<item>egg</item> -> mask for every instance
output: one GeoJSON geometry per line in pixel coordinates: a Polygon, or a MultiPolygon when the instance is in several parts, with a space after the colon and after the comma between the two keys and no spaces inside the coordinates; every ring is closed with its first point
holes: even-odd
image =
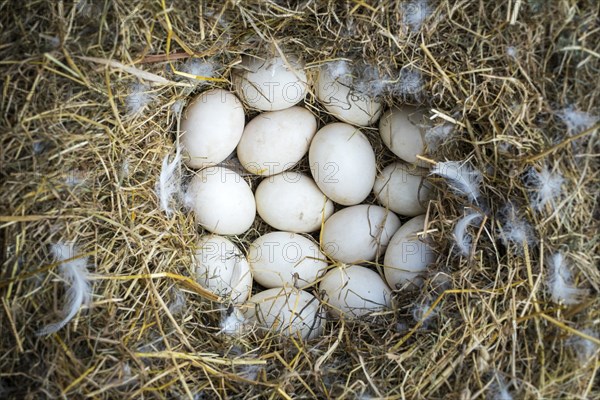
{"type": "Polygon", "coordinates": [[[185,196],[185,204],[194,211],[197,223],[205,229],[211,232],[223,235],[236,235],[244,233],[253,223],[256,213],[256,208],[253,194],[247,183],[238,173],[223,167],[210,167],[200,171],[191,181],[185,196]]]}
{"type": "Polygon", "coordinates": [[[384,263],[384,273],[387,283],[393,288],[398,288],[408,283],[418,286],[422,285],[422,275],[427,271],[427,266],[436,260],[436,256],[433,250],[425,243],[417,238],[417,233],[424,231],[425,215],[419,215],[406,222],[394,235],[391,239],[385,254],[384,263]]]}
{"type": "Polygon", "coordinates": [[[330,270],[322,279],[320,283],[320,289],[324,294],[324,302],[328,305],[329,313],[333,316],[359,317],[373,312],[385,310],[391,306],[391,300],[392,292],[383,279],[374,271],[365,267],[356,265],[345,265],[330,270]]]}
{"type": "Polygon", "coordinates": [[[199,239],[195,253],[193,258],[196,272],[196,279],[199,284],[223,298],[230,298],[235,303],[242,303],[247,299],[251,291],[252,285],[252,276],[249,264],[242,252],[230,240],[218,235],[205,235],[199,239]]]}
{"type": "Polygon", "coordinates": [[[313,283],[327,268],[327,259],[321,252],[318,244],[307,238],[298,234],[289,232],[271,232],[259,237],[249,246],[248,258],[254,278],[258,283],[267,288],[287,286],[300,287],[305,287],[313,283]]]}
{"type": "Polygon", "coordinates": [[[405,107],[392,109],[383,114],[379,122],[379,132],[383,142],[391,151],[401,159],[409,163],[423,166],[427,165],[422,161],[417,159],[417,155],[423,155],[425,150],[422,130],[422,126],[426,123],[426,119],[424,111],[411,106],[403,106],[405,107]]]}
{"type": "Polygon", "coordinates": [[[249,107],[264,111],[276,111],[291,107],[303,100],[308,88],[306,75],[303,69],[303,64],[294,56],[287,57],[287,61],[280,57],[273,57],[265,60],[254,56],[243,56],[241,64],[232,79],[236,92],[249,107]]]}
{"type": "Polygon", "coordinates": [[[376,165],[374,152],[368,139],[359,129],[344,123],[332,123],[321,128],[314,137],[309,149],[309,162],[312,175],[316,183],[323,193],[335,202],[342,205],[354,205],[363,201],[369,194],[373,187],[376,175],[376,165]]]}
{"type": "Polygon", "coordinates": [[[299,233],[309,233],[318,230],[321,226],[321,222],[331,216],[334,210],[333,203],[319,189],[312,179],[298,172],[287,171],[280,174],[265,178],[258,186],[255,194],[258,213],[265,222],[277,230],[299,233]]]}
{"type": "Polygon", "coordinates": [[[301,107],[295,106],[288,109],[260,114],[247,124],[237,148],[237,155],[244,168],[251,173],[264,176],[278,174],[293,167],[308,151],[310,141],[316,132],[317,124],[316,119],[311,112],[301,107]]]}
{"type": "Polygon", "coordinates": [[[326,68],[321,68],[318,75],[315,94],[325,109],[337,118],[350,124],[362,126],[369,126],[376,122],[381,113],[382,107],[381,103],[372,98],[353,89],[350,79],[345,79],[336,77],[326,68]]]}
{"type": "Polygon", "coordinates": [[[357,263],[375,260],[376,256],[383,255],[390,239],[401,225],[399,218],[392,212],[380,206],[363,204],[345,208],[335,213],[325,222],[321,234],[322,250],[329,256],[335,260],[345,263],[357,263]]]}
{"type": "Polygon", "coordinates": [[[243,306],[243,312],[247,321],[263,328],[278,332],[286,336],[296,337],[298,335],[304,339],[311,339],[319,336],[323,330],[324,317],[318,300],[311,294],[302,290],[288,287],[284,288],[272,288],[258,293],[251,297],[243,306]]]}
{"type": "Polygon", "coordinates": [[[373,191],[380,204],[397,213],[404,216],[414,216],[422,214],[426,211],[425,202],[430,196],[430,186],[424,181],[427,171],[421,168],[415,167],[411,168],[404,164],[399,162],[394,162],[386,167],[377,177],[374,184],[373,191]]]}
{"type": "Polygon", "coordinates": [[[242,104],[234,94],[222,89],[213,89],[204,92],[199,95],[190,103],[186,109],[181,122],[181,142],[188,166],[199,169],[217,164],[225,160],[236,147],[243,133],[245,122],[244,110],[242,104]]]}

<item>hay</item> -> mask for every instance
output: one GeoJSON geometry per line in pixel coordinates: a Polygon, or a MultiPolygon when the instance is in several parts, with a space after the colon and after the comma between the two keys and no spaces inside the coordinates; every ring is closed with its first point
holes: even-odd
{"type": "MultiPolygon", "coordinates": [[[[287,1],[183,2],[80,1],[74,2],[3,2],[0,6],[0,67],[2,71],[0,170],[1,317],[0,398],[90,397],[99,398],[454,398],[598,398],[598,338],[600,331],[598,208],[599,191],[597,118],[600,114],[600,32],[598,20],[600,5],[592,0],[478,2],[308,1],[296,6],[287,1]],[[378,92],[389,106],[406,100],[436,110],[435,124],[452,123],[454,130],[440,139],[429,158],[434,161],[467,161],[483,173],[480,209],[488,215],[483,224],[470,227],[472,252],[463,258],[454,251],[453,229],[468,204],[452,192],[441,178],[430,178],[438,190],[426,213],[438,256],[421,292],[398,292],[394,309],[366,320],[329,322],[323,337],[307,342],[273,336],[260,338],[250,331],[237,338],[218,333],[226,308],[192,282],[190,260],[197,233],[192,215],[180,208],[167,218],[154,191],[164,157],[173,153],[182,102],[203,88],[229,85],[225,81],[242,54],[274,54],[280,52],[301,54],[311,75],[325,61],[362,60],[372,76],[399,78],[401,91],[418,76],[422,84],[399,97],[396,85],[378,92]],[[64,287],[48,248],[61,240],[76,240],[84,256],[89,256],[94,301],[57,334],[39,338],[35,332],[58,316],[64,287]],[[580,305],[566,306],[553,303],[547,288],[547,258],[559,250],[569,259],[573,284],[592,293],[580,305]],[[531,192],[524,180],[532,167],[539,171],[546,166],[563,175],[562,193],[539,211],[530,207],[531,192]],[[531,236],[521,243],[501,240],[507,224],[498,214],[509,203],[531,227],[531,236]],[[149,104],[134,113],[128,112],[128,95],[143,83],[149,104]],[[190,79],[188,58],[210,61],[212,77],[190,79]],[[418,6],[418,19],[404,14],[418,6]]],[[[381,145],[376,129],[366,129],[382,164],[394,159],[381,145]]],[[[259,221],[247,235],[234,239],[243,247],[269,228],[259,221]]],[[[318,107],[311,93],[305,103],[323,124],[333,119],[318,107]]]]}

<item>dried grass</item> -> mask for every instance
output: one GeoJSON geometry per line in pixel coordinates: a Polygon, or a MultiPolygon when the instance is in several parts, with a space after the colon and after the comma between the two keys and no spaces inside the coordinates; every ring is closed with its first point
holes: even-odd
{"type": "MultiPolygon", "coordinates": [[[[598,124],[572,137],[557,113],[569,107],[600,116],[600,53],[599,4],[594,1],[429,1],[431,13],[419,30],[404,29],[401,1],[316,1],[296,2],[278,1],[110,1],[38,2],[3,2],[0,6],[0,65],[2,81],[0,116],[0,298],[0,397],[9,398],[305,398],[473,399],[490,397],[500,389],[518,398],[599,398],[597,351],[584,363],[573,340],[597,346],[600,316],[598,134],[598,124]],[[200,89],[180,70],[191,55],[215,62],[215,75],[202,86],[227,86],[225,79],[243,54],[301,53],[311,74],[324,62],[343,59],[362,60],[378,67],[381,76],[396,76],[403,66],[421,72],[423,91],[411,99],[437,111],[437,116],[457,125],[451,138],[439,144],[431,160],[468,160],[484,174],[481,190],[487,222],[474,234],[469,258],[452,254],[454,224],[463,214],[464,200],[452,194],[441,178],[432,179],[439,192],[428,208],[429,227],[440,255],[421,293],[398,292],[395,309],[366,320],[329,322],[324,336],[306,343],[276,336],[257,337],[250,331],[238,338],[218,333],[224,308],[190,280],[190,260],[198,233],[192,216],[181,209],[168,218],[160,209],[154,189],[164,156],[173,152],[181,102],[200,89]],[[35,332],[58,315],[63,289],[48,247],[59,240],[76,240],[90,260],[94,291],[93,306],[82,311],[66,328],[49,337],[36,337],[35,332]],[[561,249],[570,255],[574,283],[594,293],[581,304],[568,307],[553,303],[544,289],[545,256],[561,249]],[[550,165],[564,176],[563,197],[538,214],[528,206],[530,194],[522,179],[530,168],[550,165]],[[501,245],[499,211],[508,203],[517,204],[535,231],[535,244],[522,243],[522,251],[501,245]],[[138,114],[127,113],[128,88],[137,83],[147,84],[154,102],[138,114]],[[414,321],[415,299],[432,299],[421,311],[419,322],[414,321]]],[[[268,228],[260,220],[247,235],[234,239],[243,247],[268,228]]],[[[372,128],[368,134],[383,165],[391,160],[372,128]]],[[[331,120],[309,95],[306,105],[324,123],[331,120]]],[[[398,104],[398,99],[385,95],[387,105],[398,104]]]]}

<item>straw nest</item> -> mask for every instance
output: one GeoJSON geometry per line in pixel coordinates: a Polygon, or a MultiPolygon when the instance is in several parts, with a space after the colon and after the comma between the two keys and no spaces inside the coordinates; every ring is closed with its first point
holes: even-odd
{"type": "MultiPolygon", "coordinates": [[[[600,5],[594,1],[356,1],[204,1],[4,2],[0,5],[0,67],[2,71],[0,169],[1,316],[0,397],[7,398],[392,398],[425,399],[528,398],[598,398],[598,334],[600,330],[598,208],[599,188],[597,118],[600,113],[600,5]],[[155,186],[165,154],[173,154],[181,102],[209,87],[229,87],[230,72],[244,54],[268,55],[280,52],[301,54],[311,75],[326,60],[358,60],[394,82],[406,70],[421,76],[422,84],[410,92],[383,91],[385,104],[415,103],[432,110],[433,124],[452,123],[455,130],[427,155],[431,162],[450,160],[465,162],[483,173],[481,189],[486,220],[472,229],[473,249],[468,257],[457,254],[452,230],[469,203],[452,192],[442,178],[430,178],[437,191],[426,212],[437,256],[421,291],[398,290],[393,310],[366,319],[328,322],[324,336],[307,342],[248,332],[238,338],[218,333],[227,306],[206,299],[192,282],[191,255],[199,233],[192,215],[179,206],[169,218],[159,209],[155,186]],[[89,260],[94,302],[55,335],[35,336],[39,329],[59,318],[64,290],[49,245],[61,241],[76,241],[89,260]],[[554,302],[548,287],[548,258],[560,250],[570,262],[573,284],[589,293],[576,305],[554,302]],[[540,210],[533,209],[526,175],[545,166],[564,178],[559,195],[540,210]],[[178,75],[192,56],[216,66],[213,80],[178,75]],[[511,204],[527,229],[520,241],[505,237],[509,220],[501,211],[511,204]],[[127,104],[137,100],[149,106],[131,114],[127,104]],[[426,17],[421,25],[410,17],[422,11],[426,17]],[[142,85],[142,97],[130,97],[142,85]]],[[[381,162],[391,159],[374,129],[366,129],[381,162]]],[[[246,236],[233,239],[243,247],[269,227],[258,222],[246,236]]],[[[318,116],[321,125],[332,120],[309,94],[305,105],[318,116]]]]}

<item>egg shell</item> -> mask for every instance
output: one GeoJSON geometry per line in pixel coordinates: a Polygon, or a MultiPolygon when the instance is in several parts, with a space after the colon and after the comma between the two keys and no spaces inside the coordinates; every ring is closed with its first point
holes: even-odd
{"type": "Polygon", "coordinates": [[[410,167],[400,162],[396,162],[387,166],[376,178],[373,191],[377,199],[382,205],[403,216],[414,216],[422,214],[426,211],[425,202],[430,198],[430,186],[424,181],[427,171],[421,168],[415,167],[410,167]]]}
{"type": "Polygon", "coordinates": [[[383,255],[390,239],[401,225],[399,218],[392,212],[380,206],[363,204],[345,208],[335,213],[325,222],[321,234],[322,249],[327,255],[335,260],[345,263],[358,263],[375,260],[377,255],[383,255]]]}
{"type": "Polygon", "coordinates": [[[249,246],[248,259],[255,281],[267,288],[290,286],[303,288],[312,284],[327,268],[327,259],[321,252],[317,243],[303,236],[290,232],[271,232],[258,238],[249,246]]]}
{"type": "Polygon", "coordinates": [[[333,123],[321,128],[314,137],[309,150],[309,162],[312,175],[316,183],[323,193],[335,202],[342,205],[354,205],[363,201],[369,194],[373,187],[376,175],[376,164],[374,151],[367,137],[355,127],[344,123],[333,123]]]}
{"type": "Polygon", "coordinates": [[[350,317],[359,317],[374,312],[383,310],[391,306],[391,302],[392,292],[383,279],[374,271],[365,267],[356,265],[345,265],[330,270],[322,279],[320,283],[320,290],[325,292],[324,300],[328,307],[330,315],[337,317],[343,316],[350,317]]]}
{"type": "Polygon", "coordinates": [[[241,64],[233,76],[233,82],[236,92],[249,107],[264,111],[273,111],[282,110],[293,106],[303,100],[308,88],[306,75],[303,69],[303,65],[295,56],[288,56],[287,61],[280,57],[274,57],[265,60],[254,56],[243,56],[241,64]]]}
{"type": "Polygon", "coordinates": [[[251,297],[243,306],[243,312],[248,322],[253,323],[260,327],[274,331],[289,336],[295,337],[299,335],[304,339],[310,339],[318,337],[322,332],[324,320],[319,301],[310,293],[296,289],[287,287],[285,288],[272,288],[258,293],[251,297]]]}
{"type": "Polygon", "coordinates": [[[394,235],[391,239],[385,254],[384,263],[384,272],[387,283],[393,288],[398,288],[408,283],[418,286],[422,286],[422,275],[427,271],[427,266],[436,260],[436,254],[429,246],[417,237],[417,233],[424,231],[425,215],[421,215],[413,218],[404,224],[394,235]]]}
{"type": "Polygon", "coordinates": [[[222,89],[211,89],[200,94],[187,106],[181,122],[181,142],[186,158],[186,164],[192,168],[202,168],[218,164],[227,158],[230,153],[235,149],[243,133],[245,122],[244,110],[242,104],[234,94],[222,89]]]}
{"type": "Polygon", "coordinates": [[[251,173],[264,176],[268,176],[280,173],[293,167],[307,152],[312,138],[316,132],[317,124],[316,119],[311,112],[304,108],[295,106],[284,110],[263,113],[257,116],[247,124],[237,148],[237,154],[240,161],[246,170],[251,173]]]}
{"type": "Polygon", "coordinates": [[[425,150],[424,143],[423,134],[421,126],[426,123],[425,111],[414,107],[404,106],[401,108],[396,108],[389,110],[383,114],[379,122],[379,132],[383,142],[391,151],[401,159],[411,164],[416,164],[424,167],[428,165],[425,162],[417,159],[417,155],[423,155],[425,150]]]}
{"type": "Polygon", "coordinates": [[[194,211],[197,223],[207,230],[211,232],[223,235],[236,235],[244,233],[253,223],[256,213],[256,207],[252,191],[244,179],[234,171],[223,167],[209,167],[201,171],[193,177],[186,193],[185,200],[186,205],[194,211]]]}
{"type": "Polygon", "coordinates": [[[354,90],[351,84],[346,80],[339,80],[335,78],[323,67],[319,73],[316,84],[316,96],[326,110],[339,119],[350,124],[362,126],[369,126],[375,123],[381,115],[382,107],[381,103],[370,97],[354,90]]]}
{"type": "Polygon", "coordinates": [[[258,186],[255,194],[258,213],[265,222],[277,230],[299,233],[309,233],[320,229],[322,220],[326,219],[333,214],[334,208],[332,201],[326,198],[311,178],[297,172],[286,171],[280,174],[265,178],[258,186]]]}
{"type": "Polygon", "coordinates": [[[229,240],[219,235],[205,235],[198,240],[197,249],[194,254],[194,262],[196,273],[196,279],[200,285],[208,289],[223,298],[229,298],[235,303],[241,303],[245,301],[251,292],[252,284],[252,276],[249,264],[242,252],[238,249],[236,245],[229,240]]]}

